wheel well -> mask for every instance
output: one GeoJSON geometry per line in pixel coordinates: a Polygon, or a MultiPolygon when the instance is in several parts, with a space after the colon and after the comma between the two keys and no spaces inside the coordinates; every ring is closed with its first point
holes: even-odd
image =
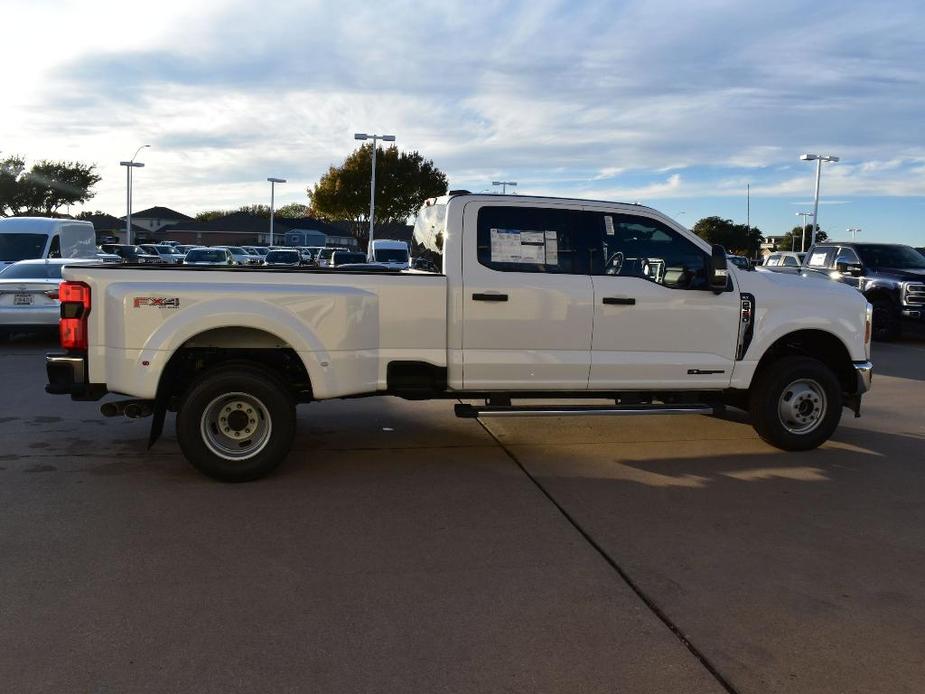
{"type": "Polygon", "coordinates": [[[795,355],[812,357],[828,365],[835,373],[845,393],[854,393],[857,388],[857,378],[853,362],[847,349],[841,340],[833,334],[819,330],[802,330],[791,333],[780,338],[764,353],[755,372],[756,376],[778,359],[785,356],[795,355]]]}
{"type": "Polygon", "coordinates": [[[304,364],[295,350],[284,340],[268,332],[252,328],[225,327],[205,331],[189,339],[173,354],[165,367],[159,382],[157,398],[170,400],[182,394],[197,375],[205,370],[232,362],[255,365],[274,372],[299,401],[311,400],[311,385],[309,376],[304,364]]]}
{"type": "Polygon", "coordinates": [[[884,300],[888,302],[894,307],[898,307],[898,298],[895,293],[888,291],[890,290],[882,289],[876,289],[867,294],[864,295],[869,303],[873,303],[879,300],[884,300]]]}

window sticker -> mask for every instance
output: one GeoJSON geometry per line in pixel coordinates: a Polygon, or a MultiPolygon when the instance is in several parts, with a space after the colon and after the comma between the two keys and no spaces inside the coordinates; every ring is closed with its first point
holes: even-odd
{"type": "Polygon", "coordinates": [[[513,229],[503,229],[491,228],[490,233],[491,262],[533,264],[546,264],[546,246],[543,232],[524,231],[513,229]]]}
{"type": "Polygon", "coordinates": [[[604,217],[606,235],[611,236],[615,236],[615,230],[612,216],[608,215],[604,217]]]}
{"type": "Polygon", "coordinates": [[[809,264],[811,266],[824,266],[826,261],[827,251],[820,251],[812,254],[809,264]]]}
{"type": "Polygon", "coordinates": [[[545,231],[544,235],[545,239],[545,265],[558,265],[558,248],[557,231],[545,231]]]}

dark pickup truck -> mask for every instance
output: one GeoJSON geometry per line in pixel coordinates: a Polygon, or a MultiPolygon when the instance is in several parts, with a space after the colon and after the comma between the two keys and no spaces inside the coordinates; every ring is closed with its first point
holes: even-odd
{"type": "Polygon", "coordinates": [[[838,242],[827,242],[814,245],[807,254],[801,272],[805,275],[819,275],[856,287],[873,306],[873,338],[880,340],[892,340],[899,336],[904,322],[925,320],[925,257],[913,247],[897,244],[838,242]]]}

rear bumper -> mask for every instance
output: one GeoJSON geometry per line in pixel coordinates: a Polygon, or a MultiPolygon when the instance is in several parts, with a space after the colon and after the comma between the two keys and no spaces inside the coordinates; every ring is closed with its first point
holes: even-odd
{"type": "Polygon", "coordinates": [[[856,394],[861,395],[867,392],[871,389],[873,370],[873,364],[869,361],[854,362],[854,366],[857,379],[857,387],[856,394]]]}
{"type": "Polygon", "coordinates": [[[44,390],[49,394],[70,395],[73,400],[98,400],[107,392],[105,384],[93,384],[88,382],[86,358],[80,355],[66,354],[48,354],[46,358],[46,369],[48,381],[44,390]]]}
{"type": "Polygon", "coordinates": [[[57,326],[60,318],[60,306],[56,305],[37,307],[5,307],[0,310],[0,326],[6,327],[23,326],[47,326],[52,327],[57,326]]]}

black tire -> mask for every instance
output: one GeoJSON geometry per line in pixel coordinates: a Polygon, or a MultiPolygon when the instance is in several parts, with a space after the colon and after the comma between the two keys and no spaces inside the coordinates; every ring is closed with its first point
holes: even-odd
{"type": "Polygon", "coordinates": [[[785,356],[765,366],[756,377],[749,391],[749,409],[754,429],[764,441],[782,450],[797,451],[814,449],[826,441],[838,426],[842,411],[842,388],[835,374],[823,363],[813,358],[798,356],[785,356]],[[784,409],[795,418],[785,420],[784,409]]]}
{"type": "Polygon", "coordinates": [[[877,341],[882,341],[886,342],[895,340],[899,338],[901,331],[901,318],[899,312],[891,301],[887,299],[875,299],[872,303],[872,338],[877,341]]]}
{"type": "Polygon", "coordinates": [[[228,482],[246,482],[266,476],[280,464],[290,451],[295,431],[295,401],[286,387],[273,373],[258,366],[237,364],[216,367],[198,377],[184,395],[178,408],[176,424],[178,441],[185,457],[196,469],[217,480],[228,482]]]}

